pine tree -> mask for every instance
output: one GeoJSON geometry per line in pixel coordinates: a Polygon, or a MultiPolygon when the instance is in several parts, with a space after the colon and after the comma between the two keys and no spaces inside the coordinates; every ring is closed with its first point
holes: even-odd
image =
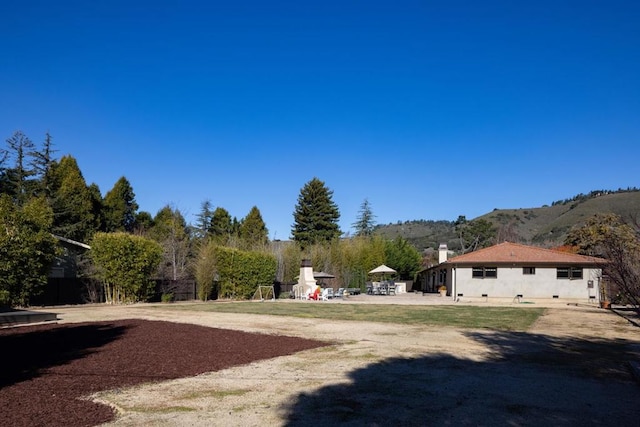
{"type": "Polygon", "coordinates": [[[375,217],[372,212],[371,206],[368,200],[369,199],[365,199],[362,204],[358,215],[357,220],[352,226],[356,231],[356,236],[368,236],[372,235],[375,227],[375,217]]]}
{"type": "Polygon", "coordinates": [[[125,231],[130,232],[134,231],[136,213],[138,209],[138,205],[135,200],[135,195],[129,182],[125,177],[121,177],[114,186],[106,195],[103,203],[105,226],[107,232],[125,231]]]}
{"type": "Polygon", "coordinates": [[[213,215],[212,206],[210,200],[205,200],[201,205],[200,213],[196,217],[196,221],[195,228],[196,236],[200,238],[204,238],[207,234],[212,223],[212,219],[213,215]]]}
{"type": "Polygon", "coordinates": [[[103,201],[101,192],[97,184],[93,183],[87,187],[91,198],[92,206],[92,212],[94,216],[95,224],[95,229],[98,231],[105,231],[105,222],[103,208],[103,201]]]}
{"type": "Polygon", "coordinates": [[[209,230],[209,234],[219,243],[226,244],[230,239],[233,233],[233,227],[232,219],[228,211],[221,207],[217,207],[213,213],[209,230]]]}
{"type": "Polygon", "coordinates": [[[54,164],[51,168],[50,177],[51,204],[54,212],[54,218],[53,233],[64,237],[82,242],[88,242],[97,230],[97,223],[94,213],[94,204],[92,194],[85,181],[75,159],[71,156],[64,156],[58,164],[54,164]]]}
{"type": "Polygon", "coordinates": [[[141,211],[136,214],[135,225],[135,234],[144,235],[151,230],[154,226],[154,222],[153,217],[149,212],[145,211],[141,211]]]}
{"type": "Polygon", "coordinates": [[[38,193],[43,195],[48,198],[52,198],[52,188],[54,179],[52,170],[55,162],[53,155],[57,150],[53,150],[53,144],[51,135],[47,131],[41,150],[35,150],[29,153],[32,158],[31,163],[34,172],[39,178],[38,193]]]}
{"type": "Polygon", "coordinates": [[[294,213],[294,224],[292,227],[292,235],[294,240],[303,246],[310,244],[327,242],[337,238],[341,235],[338,222],[340,216],[338,208],[332,199],[333,192],[326,187],[324,182],[314,177],[312,180],[305,184],[300,193],[294,213]]]}
{"type": "Polygon", "coordinates": [[[268,231],[259,210],[256,206],[253,206],[247,216],[240,222],[239,231],[239,237],[247,248],[264,245],[268,242],[268,231]]]}

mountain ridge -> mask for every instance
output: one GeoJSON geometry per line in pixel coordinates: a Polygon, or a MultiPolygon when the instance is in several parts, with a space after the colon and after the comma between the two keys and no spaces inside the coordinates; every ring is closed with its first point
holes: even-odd
{"type": "MultiPolygon", "coordinates": [[[[618,191],[603,190],[593,191],[588,194],[579,194],[571,198],[554,202],[550,205],[544,205],[540,207],[509,209],[496,209],[468,221],[485,220],[491,222],[497,230],[502,240],[545,247],[561,246],[567,234],[574,226],[582,225],[589,218],[596,214],[614,213],[627,220],[640,219],[640,191],[634,187],[618,191]]],[[[437,220],[412,220],[394,224],[376,225],[375,232],[387,238],[403,237],[420,250],[435,249],[442,243],[446,243],[451,250],[460,249],[460,243],[455,231],[455,221],[437,220]]]]}

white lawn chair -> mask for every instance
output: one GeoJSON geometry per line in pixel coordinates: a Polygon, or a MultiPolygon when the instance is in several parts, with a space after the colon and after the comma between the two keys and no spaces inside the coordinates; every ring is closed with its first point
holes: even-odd
{"type": "Polygon", "coordinates": [[[323,288],[322,294],[321,296],[323,301],[327,301],[332,298],[334,297],[334,295],[333,288],[325,288],[324,290],[323,288]]]}

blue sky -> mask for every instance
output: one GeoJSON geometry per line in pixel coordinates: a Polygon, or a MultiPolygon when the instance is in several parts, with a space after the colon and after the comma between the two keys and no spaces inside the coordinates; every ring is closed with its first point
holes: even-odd
{"type": "Polygon", "coordinates": [[[418,219],[454,220],[461,214],[471,219],[497,208],[533,208],[591,190],[639,186],[640,135],[640,1],[615,1],[320,1],[38,1],[26,0],[3,4],[0,19],[0,134],[5,140],[18,128],[39,144],[49,130],[59,155],[74,155],[88,183],[96,182],[104,195],[122,175],[130,181],[141,209],[154,214],[168,203],[182,211],[191,223],[207,198],[240,219],[255,205],[260,209],[271,238],[288,239],[300,189],[315,176],[325,182],[340,210],[342,231],[351,231],[363,200],[368,199],[379,224],[418,219]]]}

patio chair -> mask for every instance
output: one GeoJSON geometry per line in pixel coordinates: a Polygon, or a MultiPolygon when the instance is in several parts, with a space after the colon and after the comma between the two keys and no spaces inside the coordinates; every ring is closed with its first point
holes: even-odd
{"type": "Polygon", "coordinates": [[[326,288],[322,290],[322,292],[321,297],[323,301],[328,301],[328,300],[333,298],[334,297],[333,288],[326,288]]]}
{"type": "Polygon", "coordinates": [[[385,282],[384,282],[380,284],[379,289],[380,295],[388,295],[388,284],[385,282]]]}
{"type": "Polygon", "coordinates": [[[307,294],[307,299],[310,300],[315,300],[317,301],[320,295],[320,288],[318,287],[316,287],[315,291],[312,293],[307,294]]]}

